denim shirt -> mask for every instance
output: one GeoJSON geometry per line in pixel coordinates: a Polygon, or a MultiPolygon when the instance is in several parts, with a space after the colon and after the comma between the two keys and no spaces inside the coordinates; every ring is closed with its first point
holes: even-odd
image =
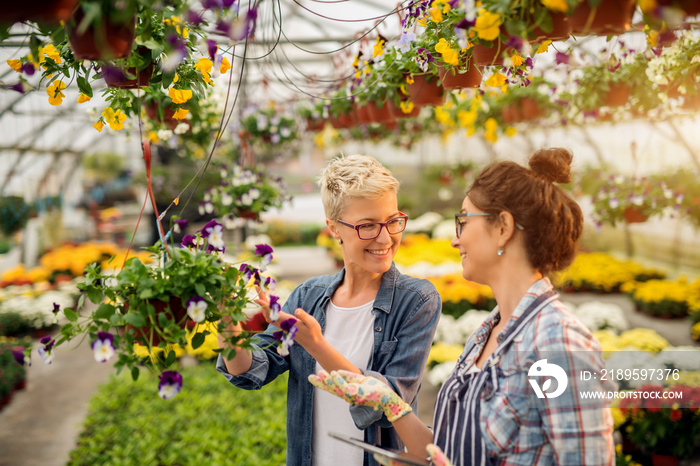
{"type": "MultiPolygon", "coordinates": [[[[362,372],[385,382],[416,410],[417,395],[441,309],[441,298],[434,286],[428,281],[401,274],[393,264],[384,275],[373,305],[374,323],[374,343],[368,369],[362,372]]],[[[287,465],[311,465],[313,388],[306,378],[315,371],[316,361],[300,344],[293,344],[287,357],[279,356],[275,346],[261,350],[275,341],[271,335],[275,328],[270,325],[265,333],[258,335],[263,343],[253,349],[251,369],[237,377],[229,374],[220,355],[217,362],[217,369],[236,387],[251,390],[259,389],[289,369],[287,401],[287,465]]],[[[324,330],[326,320],[325,311],[333,294],[343,281],[345,269],[334,275],[314,277],[296,288],[283,306],[283,311],[292,314],[298,307],[313,315],[324,330]]],[[[403,449],[403,443],[383,412],[364,406],[348,406],[356,427],[364,430],[364,441],[388,448],[403,449]]],[[[365,453],[364,466],[377,464],[369,454],[365,453]]]]}
{"type": "MultiPolygon", "coordinates": [[[[526,324],[495,363],[490,356],[481,368],[495,366],[497,376],[489,388],[490,393],[482,395],[480,407],[480,427],[491,464],[524,466],[562,464],[573,465],[611,465],[615,461],[612,417],[606,400],[586,400],[580,395],[581,391],[616,391],[615,383],[593,380],[584,383],[577,374],[587,370],[599,373],[605,367],[600,344],[585,326],[558,300],[553,300],[526,324]],[[538,399],[530,385],[528,370],[535,362],[546,359],[564,369],[568,377],[567,389],[556,398],[538,399]]],[[[470,336],[454,370],[466,372],[475,364],[500,316],[497,306],[478,330],[470,336]]],[[[540,295],[552,289],[551,282],[546,277],[533,284],[517,306],[498,338],[499,344],[526,308],[540,295]]]]}

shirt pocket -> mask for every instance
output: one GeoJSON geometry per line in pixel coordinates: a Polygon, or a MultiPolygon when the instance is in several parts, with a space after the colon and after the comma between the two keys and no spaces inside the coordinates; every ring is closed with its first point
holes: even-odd
{"type": "Polygon", "coordinates": [[[393,336],[393,339],[382,342],[380,346],[378,351],[375,356],[374,367],[380,368],[385,366],[391,361],[399,343],[397,338],[393,336]]]}

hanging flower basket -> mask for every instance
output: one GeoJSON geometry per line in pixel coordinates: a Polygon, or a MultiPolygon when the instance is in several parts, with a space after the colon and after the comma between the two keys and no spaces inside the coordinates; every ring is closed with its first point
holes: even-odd
{"type": "Polygon", "coordinates": [[[307,118],[306,121],[306,127],[307,131],[312,131],[314,132],[323,130],[324,126],[325,126],[325,122],[323,119],[317,118],[307,118]]]}
{"type": "Polygon", "coordinates": [[[443,88],[447,90],[479,87],[482,79],[482,73],[480,67],[475,64],[473,56],[469,55],[468,57],[462,59],[460,67],[449,70],[441,64],[438,65],[438,72],[443,88]]]}
{"type": "Polygon", "coordinates": [[[589,5],[588,0],[584,0],[574,9],[573,13],[569,19],[571,24],[571,30],[573,35],[585,35],[589,34],[600,35],[615,35],[624,33],[630,30],[632,18],[634,12],[635,0],[602,0],[597,8],[593,8],[589,5]]]}
{"type": "Polygon", "coordinates": [[[0,13],[0,23],[5,23],[9,24],[17,22],[28,21],[46,22],[48,23],[68,20],[78,0],[35,0],[31,1],[5,2],[0,13]]]}
{"type": "Polygon", "coordinates": [[[410,98],[413,102],[415,107],[417,108],[429,105],[437,106],[442,104],[444,97],[444,88],[438,85],[436,78],[430,81],[428,75],[414,75],[413,78],[414,82],[408,85],[408,91],[410,98]]]}
{"type": "Polygon", "coordinates": [[[501,115],[504,123],[509,124],[530,120],[534,120],[544,115],[545,111],[541,108],[536,99],[529,97],[524,97],[519,101],[501,108],[501,115]]]}
{"type": "MultiPolygon", "coordinates": [[[[180,298],[176,297],[172,297],[168,302],[156,299],[146,302],[154,307],[156,321],[160,323],[163,318],[169,320],[171,319],[183,329],[187,327],[187,312],[180,298]],[[160,317],[162,313],[165,317],[160,317]]],[[[145,346],[157,347],[162,340],[153,326],[148,324],[138,327],[129,324],[122,328],[122,335],[130,331],[134,337],[135,341],[145,346]]],[[[125,312],[128,312],[129,306],[129,301],[124,306],[125,312]]]]}
{"type": "Polygon", "coordinates": [[[368,109],[371,121],[373,122],[382,123],[393,122],[395,118],[390,108],[390,102],[386,100],[380,108],[376,101],[372,101],[367,103],[366,108],[368,109]]]}
{"type": "Polygon", "coordinates": [[[475,64],[481,66],[494,66],[503,64],[503,54],[510,55],[516,51],[509,47],[505,47],[500,40],[498,40],[493,42],[493,47],[488,47],[479,43],[475,44],[472,50],[472,54],[475,64]]]}
{"type": "Polygon", "coordinates": [[[634,223],[643,223],[647,221],[648,217],[642,213],[642,212],[639,208],[632,206],[628,206],[623,213],[625,222],[629,224],[634,223]]]}
{"type": "Polygon", "coordinates": [[[177,126],[178,122],[179,121],[174,118],[175,112],[166,106],[160,106],[156,101],[148,101],[144,106],[145,111],[148,118],[162,123],[173,129],[177,126]]]}
{"type": "Polygon", "coordinates": [[[365,105],[356,104],[354,107],[354,111],[355,117],[357,124],[367,124],[372,123],[372,118],[370,114],[369,107],[365,105]]]}
{"type": "Polygon", "coordinates": [[[415,118],[419,116],[421,107],[414,105],[412,110],[408,113],[404,112],[401,108],[397,106],[392,102],[389,103],[390,110],[395,120],[406,118],[415,118]]]}
{"type": "Polygon", "coordinates": [[[107,18],[103,19],[100,29],[89,24],[82,33],[79,28],[83,18],[82,10],[78,9],[74,14],[72,22],[74,26],[69,28],[69,43],[77,60],[101,60],[128,57],[132,50],[135,38],[136,16],[128,23],[113,24],[107,18]]]}
{"type": "Polygon", "coordinates": [[[354,118],[349,114],[341,114],[337,116],[331,116],[329,119],[331,123],[334,128],[339,129],[350,128],[354,126],[355,122],[354,118]]]}
{"type": "Polygon", "coordinates": [[[547,32],[539,27],[535,28],[532,33],[534,37],[531,42],[536,43],[540,43],[546,40],[561,41],[568,39],[571,34],[571,26],[569,18],[566,14],[558,12],[550,12],[553,27],[551,31],[547,32]]]}
{"type": "Polygon", "coordinates": [[[604,106],[613,107],[617,107],[624,106],[628,102],[631,92],[630,87],[625,83],[617,83],[615,84],[611,84],[609,90],[604,98],[603,103],[604,106]]]}
{"type": "Polygon", "coordinates": [[[141,71],[137,71],[136,67],[131,67],[125,72],[116,67],[103,67],[103,77],[108,87],[114,88],[135,89],[148,86],[154,70],[154,64],[152,63],[141,71]],[[136,76],[133,78],[129,78],[128,75],[136,76]]]}

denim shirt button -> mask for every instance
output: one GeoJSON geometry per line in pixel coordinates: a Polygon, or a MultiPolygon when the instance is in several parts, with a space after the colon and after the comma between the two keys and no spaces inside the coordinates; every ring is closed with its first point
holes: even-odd
{"type": "Polygon", "coordinates": [[[380,326],[378,326],[374,329],[378,332],[381,332],[382,331],[382,327],[380,326]]]}

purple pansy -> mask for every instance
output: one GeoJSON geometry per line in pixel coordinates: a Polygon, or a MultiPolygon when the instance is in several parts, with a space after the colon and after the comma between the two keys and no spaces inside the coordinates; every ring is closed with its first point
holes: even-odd
{"type": "Polygon", "coordinates": [[[53,349],[55,342],[50,336],[46,336],[40,339],[40,343],[44,346],[38,348],[38,352],[45,364],[51,364],[54,356],[53,349]]]}
{"type": "Polygon", "coordinates": [[[562,52],[557,51],[556,55],[555,56],[555,60],[556,64],[569,64],[570,59],[569,55],[562,52]]]}
{"type": "Polygon", "coordinates": [[[274,292],[276,289],[276,280],[273,278],[268,276],[261,280],[260,286],[263,292],[267,292],[269,291],[274,292]]]}
{"type": "Polygon", "coordinates": [[[275,321],[279,318],[281,310],[281,307],[279,303],[279,298],[278,296],[270,295],[270,320],[275,321]]]}
{"type": "Polygon", "coordinates": [[[409,51],[412,42],[416,40],[416,33],[403,31],[401,36],[397,42],[396,47],[398,49],[403,53],[405,53],[409,51]]]}
{"type": "Polygon", "coordinates": [[[179,393],[182,387],[183,382],[181,374],[175,371],[164,371],[159,377],[159,396],[164,399],[171,399],[179,393]]]}
{"type": "Polygon", "coordinates": [[[97,332],[97,338],[93,341],[91,346],[94,354],[95,360],[98,362],[107,362],[115,353],[115,349],[113,343],[114,336],[107,332],[97,332]]]}
{"type": "Polygon", "coordinates": [[[254,279],[256,285],[260,285],[261,278],[258,269],[255,268],[245,263],[244,263],[239,267],[239,271],[243,274],[244,281],[248,282],[252,279],[254,279]]]}
{"type": "Polygon", "coordinates": [[[17,348],[12,350],[13,356],[18,364],[23,365],[31,366],[31,361],[30,357],[26,353],[24,347],[15,347],[17,348]]]}
{"type": "Polygon", "coordinates": [[[273,333],[272,336],[280,342],[277,351],[282,357],[289,355],[289,349],[294,343],[293,339],[297,331],[296,325],[297,319],[291,318],[280,323],[280,330],[273,333]]]}
{"type": "Polygon", "coordinates": [[[188,220],[186,219],[175,219],[173,222],[173,231],[178,234],[182,232],[187,228],[188,224],[188,220]]]}
{"type": "Polygon", "coordinates": [[[184,247],[190,248],[191,247],[195,247],[195,241],[196,237],[194,235],[188,234],[183,237],[181,245],[184,247]]]}
{"type": "Polygon", "coordinates": [[[273,258],[272,254],[273,252],[273,248],[266,244],[259,244],[255,246],[255,255],[260,256],[261,258],[261,265],[260,270],[264,271],[267,266],[271,263],[273,258]]]}
{"type": "Polygon", "coordinates": [[[31,63],[24,63],[21,68],[22,72],[30,76],[32,76],[35,72],[35,66],[31,63]]]}
{"type": "Polygon", "coordinates": [[[458,22],[455,26],[455,28],[466,30],[471,28],[475,26],[475,19],[470,20],[466,18],[465,18],[458,22]]]}
{"type": "Polygon", "coordinates": [[[212,61],[215,61],[216,53],[218,49],[218,47],[215,41],[210,39],[206,40],[208,54],[212,61]]]}
{"type": "Polygon", "coordinates": [[[187,301],[186,305],[186,309],[189,316],[194,322],[201,323],[206,317],[206,312],[208,305],[206,301],[202,297],[198,296],[194,296],[187,301]]]}

